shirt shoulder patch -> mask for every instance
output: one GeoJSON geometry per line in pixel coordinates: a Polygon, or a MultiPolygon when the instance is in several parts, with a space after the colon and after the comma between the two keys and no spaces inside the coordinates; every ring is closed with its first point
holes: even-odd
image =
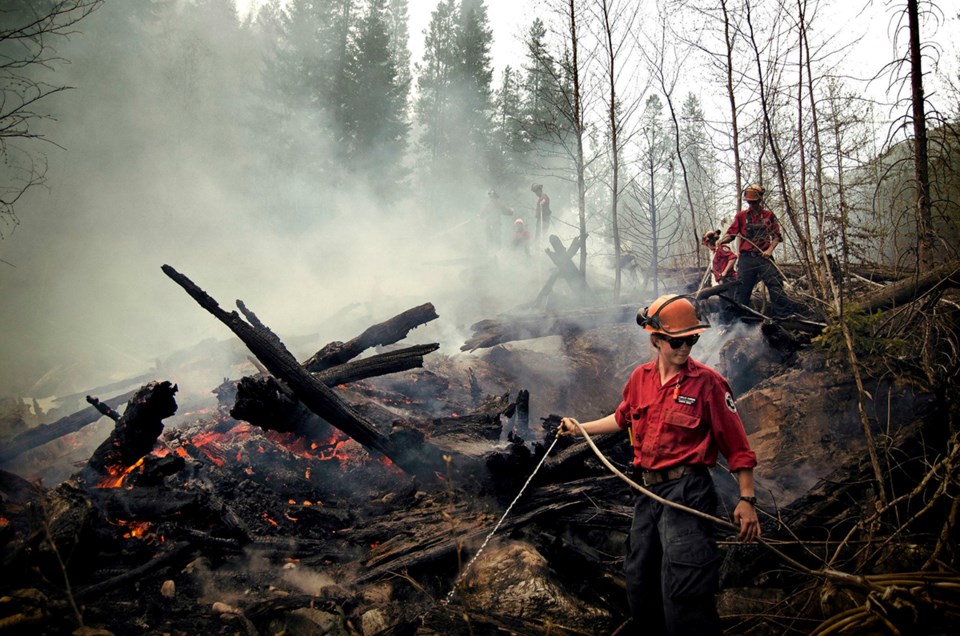
{"type": "Polygon", "coordinates": [[[733,398],[730,392],[725,392],[725,404],[729,411],[736,413],[737,409],[733,398]]]}

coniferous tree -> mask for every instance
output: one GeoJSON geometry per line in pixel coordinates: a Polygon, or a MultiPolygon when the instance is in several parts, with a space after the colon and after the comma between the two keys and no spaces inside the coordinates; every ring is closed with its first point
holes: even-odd
{"type": "Polygon", "coordinates": [[[538,18],[531,24],[526,36],[526,52],[527,64],[524,68],[525,76],[523,91],[523,111],[524,133],[528,151],[535,150],[539,154],[551,156],[559,152],[556,141],[558,137],[566,136],[567,120],[563,117],[559,107],[562,102],[562,92],[560,88],[560,69],[548,48],[546,40],[547,32],[543,21],[538,18]]]}
{"type": "Polygon", "coordinates": [[[495,159],[492,164],[491,175],[494,182],[513,188],[520,184],[520,175],[524,173],[524,155],[529,147],[524,129],[522,97],[520,91],[519,74],[509,65],[504,68],[501,77],[500,86],[495,95],[494,139],[495,143],[494,154],[495,159]]]}
{"type": "Polygon", "coordinates": [[[648,280],[652,280],[654,296],[659,294],[659,267],[671,254],[670,246],[680,229],[680,220],[673,197],[674,176],[674,144],[664,120],[663,104],[657,95],[651,95],[647,100],[641,119],[641,131],[639,138],[637,173],[627,194],[633,201],[626,204],[627,213],[623,219],[623,234],[640,253],[640,260],[645,266],[648,280]]]}
{"type": "Polygon", "coordinates": [[[456,71],[458,102],[463,129],[471,146],[483,155],[491,148],[490,137],[492,65],[490,51],[492,36],[484,0],[461,0],[457,44],[459,65],[456,71]]]}
{"type": "Polygon", "coordinates": [[[389,0],[389,10],[387,14],[388,26],[389,44],[397,74],[397,85],[406,87],[405,98],[409,99],[409,90],[412,81],[411,62],[411,56],[409,48],[409,23],[408,0],[389,0]]]}
{"type": "Polygon", "coordinates": [[[425,48],[422,62],[419,66],[418,87],[418,97],[416,111],[422,130],[420,142],[429,163],[428,170],[433,173],[452,158],[453,148],[450,142],[453,118],[452,105],[453,96],[451,88],[457,63],[457,52],[455,44],[456,28],[456,0],[442,0],[433,12],[425,36],[425,48]]]}
{"type": "MultiPolygon", "coordinates": [[[[706,231],[718,229],[725,215],[729,221],[735,211],[719,210],[715,169],[717,161],[710,139],[701,102],[695,94],[690,92],[682,104],[680,118],[680,151],[684,159],[690,195],[697,218],[697,228],[702,228],[706,231]]],[[[698,246],[700,237],[693,237],[698,246]]]]}
{"type": "Polygon", "coordinates": [[[492,73],[489,51],[492,35],[488,25],[485,6],[482,0],[466,0],[459,5],[453,0],[441,0],[432,14],[426,33],[424,57],[419,69],[416,111],[421,130],[420,147],[425,159],[422,169],[423,190],[431,200],[429,206],[433,209],[457,209],[451,202],[460,197],[464,187],[473,186],[474,191],[478,191],[490,182],[491,150],[494,146],[491,140],[491,103],[490,88],[492,73]]]}
{"type": "Polygon", "coordinates": [[[407,85],[403,84],[396,66],[395,54],[390,42],[388,0],[370,0],[366,13],[358,27],[356,39],[351,44],[349,54],[348,89],[343,97],[345,103],[344,116],[345,131],[344,142],[347,147],[349,165],[359,176],[368,175],[376,193],[388,197],[396,193],[401,185],[405,174],[403,162],[408,126],[406,114],[407,85]]]}

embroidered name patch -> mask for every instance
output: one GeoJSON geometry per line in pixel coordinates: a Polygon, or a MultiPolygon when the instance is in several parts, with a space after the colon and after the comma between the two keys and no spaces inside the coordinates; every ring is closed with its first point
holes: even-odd
{"type": "Polygon", "coordinates": [[[725,395],[725,403],[727,407],[731,412],[736,413],[737,409],[733,397],[728,391],[725,395]]]}
{"type": "Polygon", "coordinates": [[[675,401],[681,404],[691,406],[695,405],[697,399],[693,397],[682,395],[678,395],[675,401]]]}

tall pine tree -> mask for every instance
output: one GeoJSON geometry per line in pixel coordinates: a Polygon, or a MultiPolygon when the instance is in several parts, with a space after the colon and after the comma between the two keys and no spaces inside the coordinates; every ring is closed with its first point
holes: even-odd
{"type": "Polygon", "coordinates": [[[406,174],[403,163],[409,126],[406,117],[406,107],[408,87],[397,68],[394,48],[390,40],[391,25],[388,4],[390,0],[369,0],[366,13],[359,24],[355,40],[350,45],[348,55],[347,89],[344,95],[344,142],[348,150],[348,164],[360,177],[367,175],[376,193],[389,199],[399,192],[406,174]]]}
{"type": "Polygon", "coordinates": [[[420,146],[424,159],[421,177],[423,189],[428,195],[430,207],[435,209],[452,208],[451,203],[461,197],[465,187],[477,192],[491,181],[492,148],[491,131],[491,100],[490,87],[492,76],[490,49],[492,37],[483,0],[465,0],[459,5],[453,0],[441,0],[432,14],[426,33],[424,58],[419,66],[418,93],[416,112],[421,131],[420,146]]]}

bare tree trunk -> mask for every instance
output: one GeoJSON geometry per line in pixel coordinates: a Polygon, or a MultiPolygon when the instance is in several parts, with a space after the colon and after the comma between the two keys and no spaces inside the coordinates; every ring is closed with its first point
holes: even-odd
{"type": "Polygon", "coordinates": [[[619,302],[622,278],[621,263],[621,248],[619,232],[618,207],[619,187],[619,123],[617,115],[616,72],[616,50],[614,46],[609,4],[607,0],[602,0],[601,5],[607,61],[607,68],[609,85],[608,122],[610,129],[611,157],[611,219],[614,250],[615,276],[613,294],[615,304],[619,302]]]}
{"type": "Polygon", "coordinates": [[[726,47],[726,87],[731,113],[732,148],[734,159],[734,167],[737,196],[737,205],[736,210],[740,210],[742,206],[742,199],[743,185],[739,147],[740,142],[739,137],[738,114],[737,103],[733,85],[733,41],[731,31],[730,17],[727,6],[727,0],[721,0],[721,7],[724,19],[724,32],[726,47]]]}
{"type": "MultiPolygon", "coordinates": [[[[653,280],[653,292],[654,296],[659,296],[659,275],[658,271],[659,265],[658,219],[655,197],[655,172],[653,152],[651,150],[648,160],[649,195],[648,210],[651,228],[652,253],[651,264],[651,276],[653,280]]],[[[651,141],[656,133],[651,130],[651,141]]]]}
{"type": "Polygon", "coordinates": [[[770,104],[768,100],[762,61],[753,26],[749,2],[747,8],[746,19],[749,30],[750,41],[757,70],[764,130],[767,141],[766,145],[772,152],[777,173],[778,182],[782,196],[785,213],[796,235],[796,239],[799,244],[801,261],[807,277],[812,280],[814,276],[813,271],[813,264],[814,256],[809,235],[804,230],[798,220],[792,202],[786,179],[786,169],[775,138],[770,112],[770,104]]]}
{"type": "Polygon", "coordinates": [[[579,63],[579,45],[577,31],[577,18],[575,0],[568,0],[570,41],[572,60],[571,79],[573,86],[572,118],[576,139],[576,148],[575,165],[577,176],[577,183],[579,226],[581,239],[580,266],[581,275],[586,281],[587,248],[586,209],[585,189],[586,191],[583,137],[584,131],[582,107],[581,82],[579,63]]]}
{"type": "Polygon", "coordinates": [[[918,273],[933,267],[933,237],[928,154],[928,143],[925,113],[925,99],[922,70],[918,0],[907,0],[907,5],[909,28],[913,125],[914,133],[914,166],[915,172],[918,273]]]}

